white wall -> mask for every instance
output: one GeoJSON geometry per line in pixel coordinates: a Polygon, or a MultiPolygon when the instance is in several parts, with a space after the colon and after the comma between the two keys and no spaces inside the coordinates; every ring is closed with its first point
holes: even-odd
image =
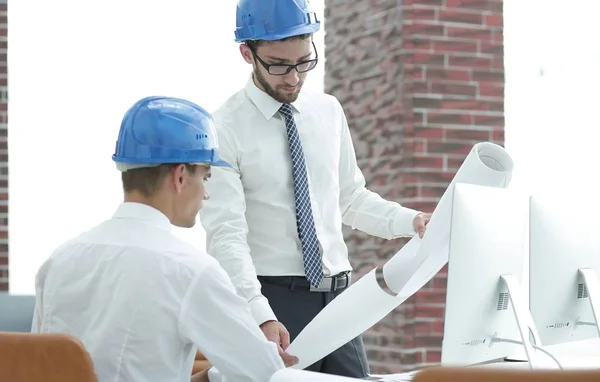
{"type": "MultiPolygon", "coordinates": [[[[510,187],[529,193],[551,193],[563,196],[566,204],[572,199],[599,192],[600,184],[597,179],[599,174],[600,124],[597,111],[600,107],[600,28],[597,17],[600,12],[600,2],[596,0],[571,0],[567,3],[559,0],[505,0],[504,15],[505,19],[506,119],[506,147],[515,161],[514,177],[510,187]]],[[[582,211],[581,222],[565,222],[565,229],[577,229],[578,224],[585,224],[585,219],[598,217],[588,216],[582,211]]],[[[528,300],[528,262],[524,263],[523,289],[528,300]]]]}
{"type": "Polygon", "coordinates": [[[600,104],[600,24],[597,20],[600,9],[600,3],[596,0],[571,0],[566,6],[564,1],[552,0],[505,0],[506,96],[506,147],[514,158],[516,163],[513,187],[529,191],[541,190],[576,195],[578,188],[591,186],[597,180],[591,175],[598,172],[597,152],[600,140],[600,123],[597,112],[600,104]]]}
{"type": "MultiPolygon", "coordinates": [[[[57,0],[32,2],[20,1],[11,3],[9,23],[10,117],[9,133],[10,181],[10,293],[33,293],[35,271],[56,246],[109,217],[122,199],[119,175],[111,159],[121,119],[127,108],[139,98],[150,95],[165,95],[188,98],[212,112],[230,95],[245,84],[250,69],[239,55],[233,36],[236,0],[171,0],[167,3],[137,0],[107,0],[100,2],[57,0]]],[[[177,235],[204,249],[204,233],[199,223],[194,229],[176,229],[177,235]]],[[[323,61],[309,76],[306,86],[323,89],[323,61]]],[[[315,35],[316,45],[322,58],[324,32],[315,35]]],[[[322,18],[323,0],[312,2],[322,18]]]]}

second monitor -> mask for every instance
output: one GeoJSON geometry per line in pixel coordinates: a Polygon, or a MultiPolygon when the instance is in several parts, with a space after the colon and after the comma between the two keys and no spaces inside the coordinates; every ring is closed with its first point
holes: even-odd
{"type": "Polygon", "coordinates": [[[597,196],[575,200],[570,193],[567,197],[532,195],[530,199],[530,229],[529,250],[530,254],[529,287],[530,310],[544,346],[588,339],[599,336],[600,330],[598,323],[600,312],[600,289],[598,278],[600,271],[600,204],[596,202],[597,196]]]}

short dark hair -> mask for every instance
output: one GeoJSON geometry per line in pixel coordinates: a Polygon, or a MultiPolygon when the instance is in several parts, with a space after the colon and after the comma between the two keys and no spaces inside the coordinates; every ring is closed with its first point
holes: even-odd
{"type": "Polygon", "coordinates": [[[255,50],[261,45],[262,45],[267,42],[289,41],[292,40],[307,40],[311,39],[312,35],[313,34],[300,34],[302,35],[297,35],[284,38],[285,39],[276,40],[270,41],[272,40],[249,40],[245,41],[245,43],[251,50],[255,50]]]}
{"type": "MultiPolygon", "coordinates": [[[[157,192],[163,179],[168,175],[170,171],[181,164],[162,164],[157,166],[132,169],[124,172],[123,171],[121,176],[124,193],[136,191],[140,192],[144,197],[151,197],[157,192]]],[[[194,174],[197,168],[195,165],[189,164],[185,164],[186,170],[193,174],[194,174]]]]}

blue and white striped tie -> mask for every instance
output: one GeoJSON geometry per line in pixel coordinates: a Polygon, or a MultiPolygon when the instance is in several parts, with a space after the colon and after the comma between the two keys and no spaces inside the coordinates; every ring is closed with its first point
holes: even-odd
{"type": "Polygon", "coordinates": [[[306,278],[313,286],[318,287],[323,277],[323,271],[318,240],[315,228],[310,197],[309,192],[306,168],[302,146],[290,104],[283,104],[279,110],[285,119],[292,164],[292,170],[294,185],[295,204],[298,235],[302,246],[303,255],[306,278]]]}

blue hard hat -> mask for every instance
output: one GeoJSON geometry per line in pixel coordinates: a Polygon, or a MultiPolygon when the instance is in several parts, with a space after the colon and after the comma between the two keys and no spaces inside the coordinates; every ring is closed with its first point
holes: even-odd
{"type": "Polygon", "coordinates": [[[126,113],[122,121],[114,155],[111,158],[118,163],[137,165],[152,165],[174,163],[201,163],[213,166],[231,166],[219,157],[217,137],[212,116],[200,106],[186,100],[168,97],[153,96],[144,98],[135,103],[126,113]]]}
{"type": "Polygon", "coordinates": [[[279,40],[296,35],[311,34],[319,31],[320,26],[320,22],[310,7],[308,0],[238,0],[236,15],[236,19],[235,42],[242,42],[248,40],[279,40]]]}

